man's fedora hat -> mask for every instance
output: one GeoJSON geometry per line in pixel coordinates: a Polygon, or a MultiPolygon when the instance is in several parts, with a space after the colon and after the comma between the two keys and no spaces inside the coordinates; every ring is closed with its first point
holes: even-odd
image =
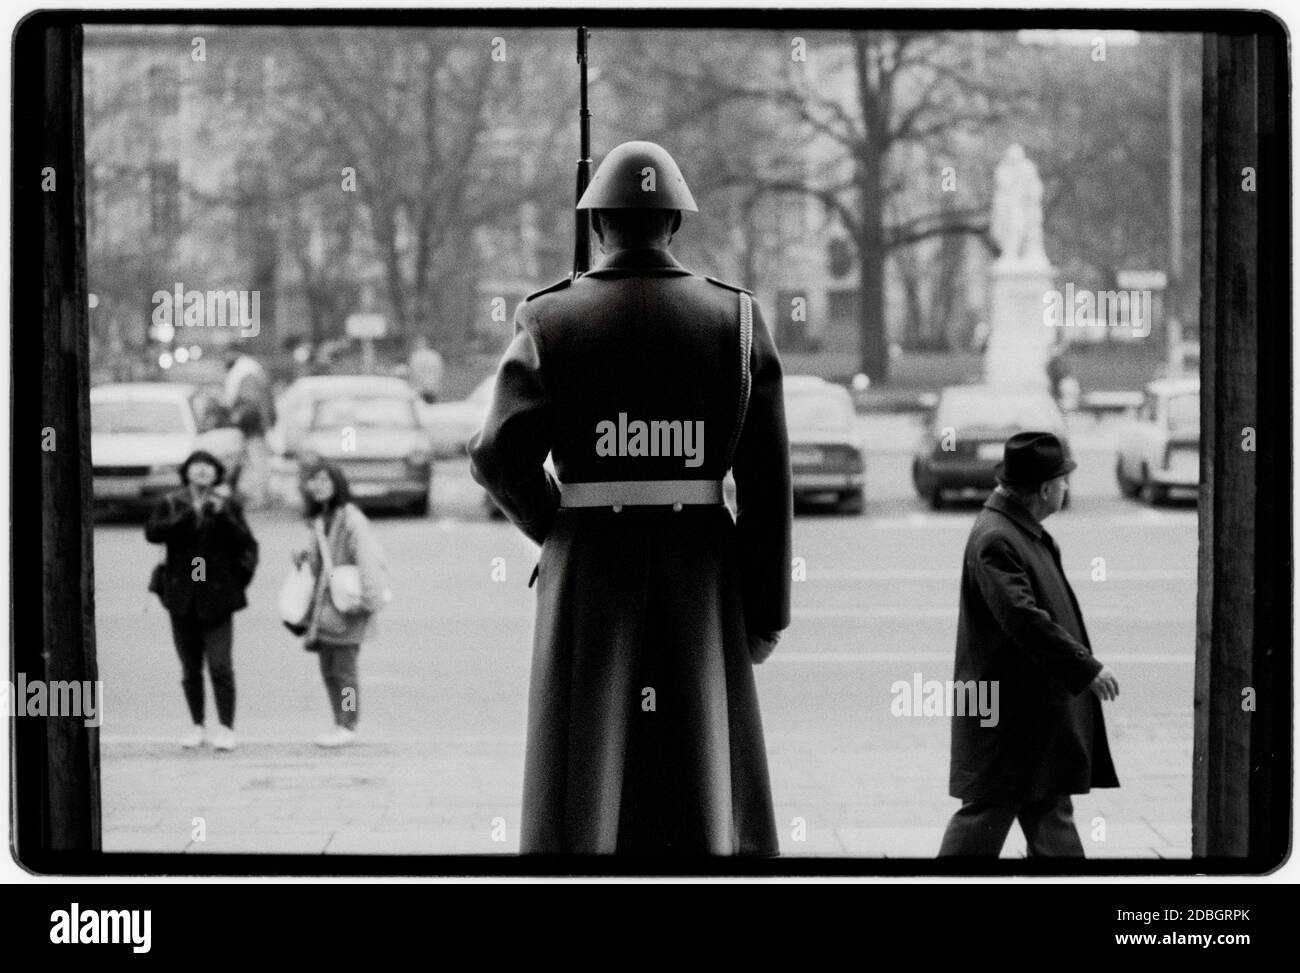
{"type": "Polygon", "coordinates": [[[1077,463],[1068,457],[1060,439],[1052,433],[1030,431],[1018,433],[1006,441],[1004,448],[1004,458],[995,468],[994,473],[998,480],[1013,485],[1035,485],[1071,472],[1077,467],[1077,463]]]}

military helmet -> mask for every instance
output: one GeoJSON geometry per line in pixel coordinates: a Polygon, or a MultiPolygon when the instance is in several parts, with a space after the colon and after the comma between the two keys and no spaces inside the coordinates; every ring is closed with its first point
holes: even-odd
{"type": "Polygon", "coordinates": [[[698,212],[695,201],[678,166],[670,154],[658,144],[647,141],[629,141],[618,145],[606,155],[576,205],[576,209],[665,209],[698,212]]]}

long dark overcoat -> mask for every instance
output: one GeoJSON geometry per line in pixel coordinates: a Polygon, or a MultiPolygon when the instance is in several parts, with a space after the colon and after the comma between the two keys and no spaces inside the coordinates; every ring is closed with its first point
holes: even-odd
{"type": "Polygon", "coordinates": [[[778,632],[789,624],[791,484],[780,365],[775,347],[755,304],[751,396],[734,460],[737,517],[722,506],[561,509],[557,483],[542,466],[549,451],[560,482],[723,478],[725,451],[736,424],[741,371],[738,290],[687,271],[664,249],[622,250],[571,284],[561,283],[527,298],[515,312],[515,336],[498,370],[494,399],[483,429],[470,443],[473,473],[517,526],[541,545],[527,734],[521,851],[553,853],[667,852],[772,855],[778,852],[764,741],[746,633],[778,632]],[[703,422],[702,464],[688,467],[683,456],[599,455],[597,425],[621,419],[703,422]]]}
{"type": "Polygon", "coordinates": [[[965,800],[986,800],[1017,803],[1053,795],[1087,793],[1091,788],[1119,786],[1106,735],[1100,699],[1087,687],[1103,666],[1093,655],[1078,603],[1061,566],[1059,550],[1050,535],[1016,502],[995,492],[980,512],[969,537],[964,556],[954,681],[998,681],[997,725],[982,726],[979,714],[952,717],[950,795],[965,800]]]}

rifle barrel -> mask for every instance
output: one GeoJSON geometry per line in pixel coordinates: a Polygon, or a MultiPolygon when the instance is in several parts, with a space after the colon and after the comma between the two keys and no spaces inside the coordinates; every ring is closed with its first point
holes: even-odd
{"type": "MultiPolygon", "coordinates": [[[[577,163],[575,207],[590,182],[592,166],[590,139],[590,114],[587,97],[587,44],[588,30],[580,26],[577,30],[577,57],[580,75],[580,103],[579,112],[580,156],[577,163]]],[[[590,269],[590,210],[575,210],[575,229],[574,278],[590,269]]]]}

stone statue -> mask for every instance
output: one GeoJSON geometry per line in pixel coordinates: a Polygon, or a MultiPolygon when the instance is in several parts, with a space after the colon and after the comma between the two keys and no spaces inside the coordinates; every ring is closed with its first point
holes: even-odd
{"type": "Polygon", "coordinates": [[[1028,159],[1020,145],[1014,143],[1007,150],[995,171],[995,189],[990,233],[1000,250],[999,262],[1006,265],[1042,266],[1048,263],[1043,242],[1042,183],[1034,163],[1028,159]]]}

